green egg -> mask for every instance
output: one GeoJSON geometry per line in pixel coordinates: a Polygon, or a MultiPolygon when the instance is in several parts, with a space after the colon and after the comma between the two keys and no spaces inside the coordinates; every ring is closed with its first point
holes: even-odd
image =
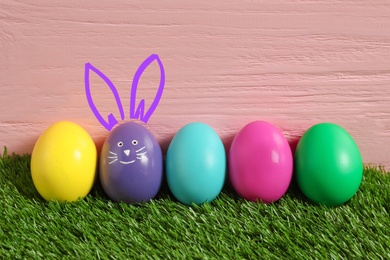
{"type": "Polygon", "coordinates": [[[353,197],[358,190],[362,180],[363,172],[363,165],[361,155],[358,147],[353,139],[346,130],[336,124],[330,123],[321,123],[311,127],[303,134],[297,146],[294,159],[294,169],[296,178],[298,185],[305,196],[311,200],[317,203],[330,206],[337,206],[343,204],[353,197]]]}

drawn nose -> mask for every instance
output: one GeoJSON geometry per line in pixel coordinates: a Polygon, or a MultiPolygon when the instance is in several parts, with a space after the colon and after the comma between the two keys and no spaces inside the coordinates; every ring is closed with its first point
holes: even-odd
{"type": "Polygon", "coordinates": [[[129,156],[130,152],[130,150],[128,149],[126,150],[124,150],[124,153],[127,155],[125,156],[129,156]]]}

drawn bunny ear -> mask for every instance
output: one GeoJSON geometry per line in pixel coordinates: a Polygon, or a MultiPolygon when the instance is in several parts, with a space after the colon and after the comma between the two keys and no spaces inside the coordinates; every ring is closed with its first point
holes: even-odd
{"type": "Polygon", "coordinates": [[[107,84],[115,98],[122,120],[124,120],[124,112],[122,104],[117,90],[114,85],[109,78],[96,68],[89,63],[85,63],[85,73],[84,75],[86,96],[90,107],[96,118],[97,118],[101,125],[105,127],[109,132],[118,122],[118,121],[111,112],[107,117],[107,122],[100,113],[94,103],[91,95],[90,78],[90,71],[92,71],[102,79],[107,84]]]}
{"type": "Polygon", "coordinates": [[[163,65],[160,59],[157,54],[151,54],[148,58],[144,60],[137,70],[133,78],[130,96],[130,119],[139,119],[145,123],[147,123],[149,119],[155,110],[161,98],[163,91],[165,83],[165,73],[163,65]],[[136,110],[135,108],[136,98],[136,94],[140,77],[148,66],[156,60],[160,69],[160,80],[158,89],[155,97],[152,103],[149,108],[145,114],[145,99],[140,100],[136,110]]]}

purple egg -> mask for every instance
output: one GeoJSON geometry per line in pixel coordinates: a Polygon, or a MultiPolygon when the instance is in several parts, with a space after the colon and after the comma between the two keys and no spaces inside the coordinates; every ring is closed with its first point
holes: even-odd
{"type": "Polygon", "coordinates": [[[114,201],[120,201],[128,203],[134,203],[147,202],[156,196],[161,186],[163,170],[163,160],[160,146],[150,131],[143,126],[133,122],[128,122],[120,125],[111,131],[104,143],[102,149],[100,156],[100,162],[99,175],[102,186],[107,195],[114,201]]]}

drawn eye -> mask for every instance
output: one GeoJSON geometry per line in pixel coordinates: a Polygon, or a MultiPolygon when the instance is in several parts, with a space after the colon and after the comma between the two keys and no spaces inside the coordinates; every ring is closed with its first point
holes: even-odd
{"type": "Polygon", "coordinates": [[[118,142],[117,146],[118,144],[118,147],[122,147],[123,146],[123,142],[118,142]]]}
{"type": "Polygon", "coordinates": [[[138,141],[137,140],[133,140],[132,143],[133,145],[137,145],[138,143],[138,141]]]}

